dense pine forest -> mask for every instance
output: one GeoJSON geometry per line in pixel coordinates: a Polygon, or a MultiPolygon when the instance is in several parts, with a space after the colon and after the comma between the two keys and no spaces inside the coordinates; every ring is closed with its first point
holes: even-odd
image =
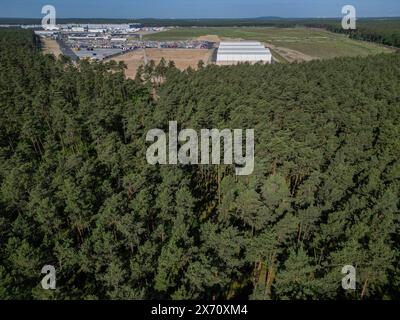
{"type": "Polygon", "coordinates": [[[391,54],[359,58],[348,58],[283,65],[200,66],[199,70],[178,71],[172,63],[149,64],[134,80],[124,79],[124,64],[79,62],[76,66],[69,60],[41,54],[39,42],[31,31],[1,30],[0,39],[0,299],[400,299],[399,209],[400,181],[400,54],[391,54]],[[151,166],[146,162],[146,132],[154,128],[167,129],[171,120],[176,120],[181,128],[255,129],[255,171],[251,176],[237,177],[232,166],[151,166]],[[57,289],[45,291],[40,284],[43,265],[55,265],[57,272],[57,289]],[[353,265],[357,271],[357,289],[346,291],[341,286],[343,265],[353,265]]]}

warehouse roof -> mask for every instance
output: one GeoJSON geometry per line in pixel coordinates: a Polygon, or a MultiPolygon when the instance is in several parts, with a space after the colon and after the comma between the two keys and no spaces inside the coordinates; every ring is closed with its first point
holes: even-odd
{"type": "Polygon", "coordinates": [[[239,46],[231,46],[227,47],[223,46],[225,47],[219,47],[219,50],[238,50],[236,49],[250,50],[261,49],[265,49],[265,47],[261,46],[253,46],[249,47],[245,46],[247,47],[239,46]]]}
{"type": "Polygon", "coordinates": [[[219,50],[218,51],[255,51],[265,51],[263,50],[270,51],[266,47],[259,42],[221,42],[219,46],[219,50]]]}
{"type": "Polygon", "coordinates": [[[232,48],[221,48],[217,51],[220,52],[234,52],[243,51],[251,53],[254,52],[269,52],[269,49],[267,48],[232,48]]]}
{"type": "Polygon", "coordinates": [[[221,42],[218,50],[218,54],[242,54],[240,55],[247,54],[249,55],[254,54],[265,54],[270,55],[271,53],[269,49],[264,47],[260,42],[221,42]]]}
{"type": "Polygon", "coordinates": [[[223,45],[240,45],[244,46],[253,45],[261,45],[261,43],[257,41],[239,41],[235,42],[220,42],[220,46],[223,45]]]}
{"type": "Polygon", "coordinates": [[[224,52],[219,54],[224,55],[269,55],[269,53],[264,51],[265,52],[246,52],[242,51],[244,52],[224,52]]]}
{"type": "Polygon", "coordinates": [[[244,41],[242,42],[221,42],[217,54],[217,62],[224,61],[271,61],[272,57],[270,50],[263,45],[259,42],[253,41],[244,41]]]}

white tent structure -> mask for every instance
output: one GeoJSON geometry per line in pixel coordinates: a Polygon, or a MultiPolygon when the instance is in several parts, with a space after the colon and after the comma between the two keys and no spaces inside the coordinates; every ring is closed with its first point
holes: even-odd
{"type": "Polygon", "coordinates": [[[216,63],[220,65],[225,65],[236,64],[241,62],[258,63],[256,62],[268,63],[272,63],[272,55],[269,49],[264,47],[260,42],[248,41],[244,41],[242,42],[221,42],[218,49],[216,63]]]}

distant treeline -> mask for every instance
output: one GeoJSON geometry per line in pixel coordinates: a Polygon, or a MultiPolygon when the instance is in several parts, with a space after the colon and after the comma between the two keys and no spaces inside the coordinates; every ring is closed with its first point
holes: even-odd
{"type": "Polygon", "coordinates": [[[344,30],[341,25],[341,21],[330,21],[326,20],[305,22],[305,26],[310,27],[324,28],[332,32],[347,34],[354,39],[368,41],[396,47],[400,47],[400,19],[393,19],[389,20],[383,19],[359,19],[356,30],[344,30]]]}
{"type": "MultiPolygon", "coordinates": [[[[131,23],[139,23],[147,27],[173,26],[186,27],[216,27],[243,26],[247,27],[254,26],[292,27],[296,26],[313,25],[318,25],[322,27],[329,25],[340,25],[341,18],[291,18],[269,17],[262,17],[260,18],[234,19],[156,19],[152,18],[136,19],[118,19],[96,18],[61,18],[57,19],[57,23],[62,24],[74,23],[81,24],[108,24],[131,23]]],[[[400,17],[390,17],[388,18],[361,18],[357,21],[364,25],[373,25],[374,28],[384,26],[395,27],[399,28],[400,22],[400,17]]],[[[0,24],[41,24],[41,19],[29,18],[0,18],[0,24]]]]}

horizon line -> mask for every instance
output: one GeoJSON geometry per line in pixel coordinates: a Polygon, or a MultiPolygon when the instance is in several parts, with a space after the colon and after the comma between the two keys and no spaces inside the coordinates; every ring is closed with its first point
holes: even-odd
{"type": "MultiPolygon", "coordinates": [[[[117,18],[103,17],[57,17],[57,19],[61,19],[65,20],[69,19],[92,20],[96,19],[107,20],[244,20],[249,19],[256,20],[280,19],[284,20],[291,19],[341,19],[343,16],[320,16],[298,17],[293,17],[271,16],[260,16],[258,17],[243,17],[233,18],[227,17],[214,17],[192,18],[173,18],[175,17],[167,18],[144,17],[140,18],[125,18],[121,17],[117,18]]],[[[373,18],[377,19],[394,18],[400,18],[400,15],[396,15],[394,16],[361,16],[356,18],[358,19],[373,18]]],[[[40,20],[44,17],[1,17],[0,15],[0,19],[21,19],[40,20]]]]}

